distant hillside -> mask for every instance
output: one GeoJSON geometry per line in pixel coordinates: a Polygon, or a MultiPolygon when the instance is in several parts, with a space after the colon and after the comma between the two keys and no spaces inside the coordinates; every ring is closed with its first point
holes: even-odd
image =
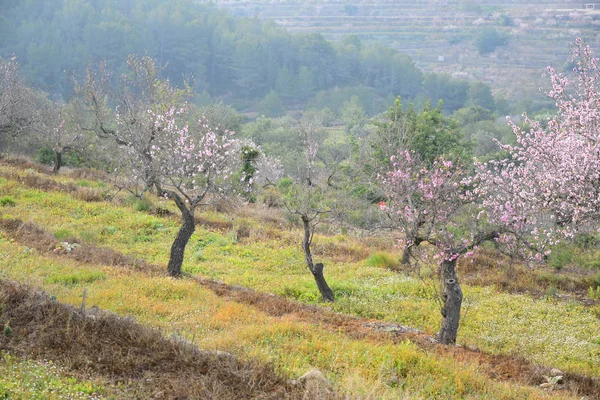
{"type": "MultiPolygon", "coordinates": [[[[399,8],[382,7],[375,16],[367,5],[285,6],[280,12],[277,4],[231,5],[230,12],[235,15],[256,15],[272,18],[291,33],[271,22],[253,18],[233,17],[225,10],[187,0],[170,1],[144,0],[117,2],[106,0],[48,0],[43,2],[6,0],[0,18],[0,58],[15,57],[31,84],[50,93],[56,98],[69,99],[72,94],[72,76],[82,76],[88,65],[96,67],[103,59],[113,76],[114,87],[118,86],[118,78],[126,69],[126,57],[132,53],[149,55],[165,66],[162,75],[177,86],[189,81],[198,95],[199,101],[223,100],[241,110],[276,116],[287,110],[314,107],[327,107],[337,112],[344,102],[357,95],[366,113],[373,114],[385,110],[398,95],[421,106],[429,100],[434,104],[444,100],[444,111],[450,113],[465,106],[478,105],[493,111],[506,112],[505,102],[495,103],[488,88],[464,79],[477,75],[452,66],[455,58],[467,65],[478,60],[458,54],[473,54],[472,33],[464,32],[457,27],[445,33],[427,32],[427,21],[414,17],[412,13],[400,13],[399,8]],[[427,63],[441,58],[447,61],[437,63],[457,76],[425,74],[415,63],[431,69],[427,63]],[[356,31],[363,39],[348,36],[344,41],[330,42],[313,30],[319,30],[334,39],[356,31]],[[382,40],[400,50],[376,43],[382,40]],[[448,50],[435,50],[444,42],[448,50]]],[[[438,18],[424,8],[414,10],[430,19],[438,18]]],[[[500,37],[491,37],[492,42],[505,40],[501,30],[500,37]]],[[[490,73],[478,77],[490,80],[490,73]]],[[[457,24],[453,20],[444,22],[453,26],[457,24]]],[[[445,14],[452,14],[448,6],[445,14]]]]}
{"type": "Polygon", "coordinates": [[[568,45],[577,37],[584,37],[592,47],[600,46],[600,2],[560,1],[543,1],[451,0],[419,1],[397,0],[383,1],[339,0],[305,1],[261,1],[231,0],[218,2],[218,7],[228,9],[236,16],[256,16],[263,19],[271,19],[291,32],[319,32],[329,39],[339,39],[345,35],[356,34],[364,41],[381,42],[410,55],[418,66],[431,71],[452,73],[455,77],[481,80],[491,85],[496,90],[515,98],[535,91],[541,85],[544,68],[549,65],[559,69],[569,63],[568,45]],[[488,52],[479,50],[492,28],[498,33],[500,41],[503,37],[507,44],[488,52]]]}

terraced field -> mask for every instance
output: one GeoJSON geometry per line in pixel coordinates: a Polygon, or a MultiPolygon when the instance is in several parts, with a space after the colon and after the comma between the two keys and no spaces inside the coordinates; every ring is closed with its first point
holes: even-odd
{"type": "Polygon", "coordinates": [[[490,84],[496,91],[512,98],[535,96],[539,87],[543,86],[547,80],[543,78],[545,67],[550,66],[560,69],[566,66],[569,60],[569,46],[576,37],[584,37],[593,47],[600,48],[600,4],[589,3],[595,9],[586,9],[583,2],[466,0],[424,1],[393,0],[389,1],[324,0],[320,1],[230,1],[218,1],[218,6],[229,10],[235,15],[255,16],[271,20],[293,32],[319,32],[331,39],[338,40],[349,34],[359,35],[365,45],[375,42],[382,42],[408,54],[425,70],[449,73],[458,77],[480,80],[490,84]],[[508,45],[499,47],[490,54],[480,55],[472,41],[483,27],[492,27],[508,38],[508,45]]]}

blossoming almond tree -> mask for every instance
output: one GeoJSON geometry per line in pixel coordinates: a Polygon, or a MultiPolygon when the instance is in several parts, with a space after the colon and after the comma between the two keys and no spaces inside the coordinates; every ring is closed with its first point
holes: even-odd
{"type": "Polygon", "coordinates": [[[426,167],[414,152],[404,151],[390,158],[392,169],[384,176],[379,179],[388,198],[388,202],[379,202],[380,209],[386,213],[392,227],[399,230],[404,236],[398,243],[403,249],[402,264],[409,264],[413,248],[418,246],[432,236],[437,224],[444,223],[448,221],[464,203],[457,195],[463,174],[462,170],[454,165],[452,161],[437,159],[431,168],[426,167]]]}
{"type": "Polygon", "coordinates": [[[449,172],[435,171],[447,163],[438,161],[432,168],[423,168],[406,156],[394,162],[394,169],[382,180],[390,201],[381,208],[393,215],[413,246],[425,240],[438,248],[445,289],[442,328],[438,336],[441,343],[453,343],[456,339],[462,296],[455,271],[456,260],[483,241],[494,239],[500,245],[540,260],[559,239],[572,237],[579,232],[589,230],[597,231],[600,218],[600,68],[589,47],[577,40],[572,52],[577,63],[575,81],[548,68],[553,88],[546,94],[556,102],[558,113],[546,126],[525,116],[525,123],[530,127],[527,131],[509,120],[517,139],[516,146],[500,145],[510,156],[503,160],[476,164],[476,176],[459,179],[449,172]],[[465,221],[473,222],[476,226],[464,227],[465,219],[458,223],[460,215],[470,211],[472,216],[465,221]],[[460,235],[458,228],[470,233],[460,235]]]}
{"type": "MultiPolygon", "coordinates": [[[[186,108],[177,109],[171,108],[160,115],[148,110],[148,114],[154,122],[155,137],[150,147],[150,158],[155,175],[164,196],[174,201],[182,215],[182,225],[172,245],[167,271],[170,276],[180,275],[186,246],[195,229],[194,211],[197,207],[208,204],[217,197],[226,194],[233,172],[239,168],[239,157],[235,150],[236,141],[232,138],[233,132],[226,131],[222,134],[216,134],[205,121],[200,121],[195,132],[190,131],[187,124],[181,127],[177,123],[177,118],[184,119],[186,108]]],[[[130,177],[132,182],[139,182],[138,176],[148,172],[148,158],[137,146],[129,145],[125,147],[132,172],[130,177]]]]}
{"type": "Polygon", "coordinates": [[[440,270],[443,289],[442,325],[437,339],[444,344],[454,344],[456,341],[463,295],[456,271],[456,263],[460,256],[467,254],[484,241],[492,240],[499,236],[499,232],[475,217],[477,209],[473,204],[473,196],[469,189],[471,181],[464,169],[459,164],[440,157],[429,166],[419,160],[415,154],[405,151],[391,158],[392,169],[379,181],[389,201],[380,203],[380,208],[387,213],[392,225],[401,231],[405,237],[398,242],[404,249],[405,262],[411,255],[412,249],[425,241],[436,248],[435,259],[440,262],[440,270]]]}
{"type": "Polygon", "coordinates": [[[589,47],[578,38],[573,49],[575,79],[556,73],[552,68],[548,68],[553,88],[546,94],[555,101],[558,112],[545,126],[525,116],[525,122],[531,129],[525,130],[509,120],[517,139],[516,146],[500,145],[509,155],[508,159],[478,165],[477,180],[478,190],[490,220],[505,226],[520,242],[524,243],[527,255],[541,260],[543,256],[549,254],[549,248],[559,240],[572,237],[578,232],[597,229],[600,217],[600,68],[589,47]]]}

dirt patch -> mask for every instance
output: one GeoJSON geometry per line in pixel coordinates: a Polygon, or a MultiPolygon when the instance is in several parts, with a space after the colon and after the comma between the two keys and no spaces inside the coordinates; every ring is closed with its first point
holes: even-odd
{"type": "MultiPolygon", "coordinates": [[[[251,306],[269,315],[276,317],[291,317],[299,321],[318,325],[331,332],[337,333],[341,332],[352,338],[397,343],[408,339],[424,349],[438,354],[450,356],[461,362],[479,365],[481,372],[495,380],[515,382],[524,385],[538,385],[545,382],[544,376],[551,376],[551,368],[537,365],[518,357],[488,354],[471,347],[439,345],[434,338],[410,328],[382,321],[370,320],[338,313],[313,305],[302,304],[277,295],[263,293],[247,288],[195,277],[189,277],[223,298],[251,306]]],[[[0,229],[8,233],[13,239],[42,251],[53,253],[49,246],[52,236],[32,224],[24,224],[19,220],[0,219],[0,229]],[[30,232],[27,236],[20,232],[30,232]]],[[[565,383],[560,389],[591,399],[600,399],[600,379],[575,374],[563,373],[565,383]]],[[[141,271],[156,274],[164,273],[164,268],[127,257],[119,258],[117,252],[104,249],[114,255],[113,265],[127,267],[146,265],[141,271]]],[[[78,255],[81,249],[92,252],[104,250],[87,245],[63,255],[84,263],[106,265],[106,258],[86,258],[78,255]]]]}
{"type": "MultiPolygon", "coordinates": [[[[51,359],[73,371],[84,371],[88,374],[99,375],[112,382],[126,386],[126,393],[136,398],[157,398],[180,399],[194,398],[213,399],[304,399],[304,388],[284,380],[275,374],[271,367],[253,363],[243,362],[226,353],[201,351],[188,342],[178,339],[168,340],[158,331],[137,324],[129,319],[96,309],[86,310],[59,303],[47,295],[14,282],[0,280],[0,326],[6,327],[0,337],[0,348],[24,357],[51,359]]],[[[334,395],[330,393],[318,397],[322,399],[334,399],[334,395]]]]}

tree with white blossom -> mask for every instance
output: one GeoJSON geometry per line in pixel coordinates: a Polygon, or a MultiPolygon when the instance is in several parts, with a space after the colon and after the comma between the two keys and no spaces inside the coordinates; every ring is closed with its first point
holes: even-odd
{"type": "MultiPolygon", "coordinates": [[[[125,146],[136,149],[139,156],[145,158],[144,166],[146,170],[137,177],[144,183],[144,190],[154,189],[158,195],[163,191],[154,170],[151,148],[155,143],[158,134],[155,122],[148,110],[157,115],[164,114],[171,107],[182,108],[191,97],[191,88],[187,86],[180,88],[173,87],[169,81],[160,77],[161,69],[151,57],[145,56],[140,58],[131,54],[127,60],[128,71],[120,77],[120,86],[117,92],[111,90],[111,74],[107,71],[105,63],[100,63],[96,69],[88,66],[84,83],[75,81],[75,92],[77,96],[77,102],[82,108],[78,123],[83,129],[95,132],[100,138],[111,139],[118,146],[125,146]]],[[[115,160],[117,164],[121,160],[115,160]]]]}
{"type": "MultiPolygon", "coordinates": [[[[148,110],[149,117],[153,120],[155,136],[149,150],[153,171],[162,195],[174,201],[182,215],[182,225],[171,247],[170,256],[167,271],[170,276],[180,276],[186,246],[195,229],[194,213],[197,207],[210,204],[217,198],[226,194],[231,184],[231,177],[239,167],[239,156],[233,136],[234,132],[226,131],[218,135],[205,121],[199,121],[197,130],[191,131],[187,124],[179,127],[177,119],[185,120],[186,108],[170,108],[165,112],[158,114],[148,110]]],[[[131,170],[132,183],[138,181],[139,176],[147,173],[149,167],[146,155],[133,145],[124,146],[131,170]]]]}

